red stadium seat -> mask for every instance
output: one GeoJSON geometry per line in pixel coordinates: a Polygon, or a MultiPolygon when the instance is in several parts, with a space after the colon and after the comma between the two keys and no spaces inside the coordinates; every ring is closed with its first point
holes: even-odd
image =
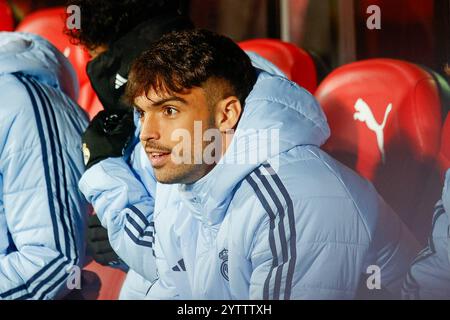
{"type": "Polygon", "coordinates": [[[121,270],[114,268],[101,265],[92,260],[83,270],[82,281],[81,297],[77,297],[77,299],[92,300],[117,300],[119,296],[121,288],[127,274],[121,270]]]}
{"type": "Polygon", "coordinates": [[[446,171],[446,170],[450,168],[450,115],[448,115],[444,123],[443,130],[442,128],[441,146],[438,159],[439,159],[439,164],[441,171],[442,175],[444,175],[446,171]]]}
{"type": "Polygon", "coordinates": [[[6,0],[0,0],[0,31],[13,31],[14,27],[14,24],[12,12],[6,0]]]}
{"type": "Polygon", "coordinates": [[[80,92],[78,102],[89,115],[89,118],[92,119],[99,111],[103,110],[103,107],[91,85],[89,81],[88,81],[81,87],[80,88],[80,92]]]}
{"type": "Polygon", "coordinates": [[[330,74],[317,89],[316,96],[323,107],[331,128],[331,137],[324,148],[338,159],[372,181],[384,198],[410,227],[420,241],[424,241],[429,233],[432,209],[434,204],[439,198],[440,189],[439,172],[436,161],[440,145],[442,110],[438,84],[432,75],[418,66],[402,61],[387,59],[374,59],[353,63],[339,68],[330,74]]]}
{"type": "Polygon", "coordinates": [[[260,55],[268,60],[278,67],[291,80],[295,82],[313,94],[318,86],[318,75],[314,59],[311,55],[302,49],[297,47],[293,44],[273,39],[255,39],[238,43],[243,50],[254,52],[260,55]]]}
{"type": "Polygon", "coordinates": [[[17,31],[26,32],[37,34],[45,38],[61,51],[71,62],[77,72],[80,88],[87,82],[89,81],[86,72],[86,65],[89,60],[89,54],[80,46],[71,44],[69,38],[63,33],[65,22],[65,8],[62,7],[45,9],[34,12],[29,15],[21,22],[17,28],[17,31]]]}

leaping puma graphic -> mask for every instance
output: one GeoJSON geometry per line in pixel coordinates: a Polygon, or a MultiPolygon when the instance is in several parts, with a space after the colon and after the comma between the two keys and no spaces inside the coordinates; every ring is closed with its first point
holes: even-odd
{"type": "Polygon", "coordinates": [[[388,116],[392,109],[392,102],[387,106],[384,117],[383,122],[380,124],[377,122],[370,108],[364,100],[360,98],[357,101],[354,107],[356,111],[354,114],[354,120],[358,120],[362,122],[365,122],[367,126],[370,130],[375,132],[377,140],[378,147],[381,153],[382,160],[383,164],[385,162],[384,139],[384,133],[383,131],[385,127],[387,120],[388,116]]]}

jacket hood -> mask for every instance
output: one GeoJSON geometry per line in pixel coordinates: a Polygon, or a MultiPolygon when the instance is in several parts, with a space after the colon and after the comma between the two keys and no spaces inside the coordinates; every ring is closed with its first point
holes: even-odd
{"type": "Polygon", "coordinates": [[[258,76],[256,84],[246,100],[242,115],[231,143],[221,160],[208,174],[194,184],[186,185],[180,185],[181,194],[191,208],[201,216],[207,219],[209,224],[217,223],[226,210],[231,196],[236,185],[255,169],[268,160],[276,164],[279,155],[295,147],[303,145],[310,145],[321,146],[328,138],[331,133],[322,109],[314,97],[296,84],[280,76],[275,76],[264,71],[258,70],[258,76]]]}
{"type": "Polygon", "coordinates": [[[63,54],[46,40],[39,36],[27,33],[11,32],[0,32],[0,74],[9,74],[18,72],[35,77],[38,81],[60,89],[67,95],[75,101],[78,97],[78,93],[79,89],[77,76],[69,60],[65,58],[63,54]]]}

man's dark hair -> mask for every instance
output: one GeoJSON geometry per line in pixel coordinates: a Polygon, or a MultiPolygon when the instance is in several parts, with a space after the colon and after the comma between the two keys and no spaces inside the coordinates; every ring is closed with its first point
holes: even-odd
{"type": "Polygon", "coordinates": [[[83,45],[90,49],[94,48],[101,45],[110,45],[118,39],[122,37],[141,23],[153,17],[167,13],[176,13],[180,6],[180,0],[123,0],[119,1],[113,0],[69,0],[67,5],[76,5],[80,7],[81,11],[81,29],[66,29],[65,33],[71,38],[74,43],[83,45]]]}
{"type": "Polygon", "coordinates": [[[127,85],[126,96],[127,103],[133,105],[135,97],[147,93],[152,87],[158,92],[174,92],[179,93],[186,89],[190,89],[194,87],[201,87],[209,80],[219,80],[225,85],[223,94],[236,96],[240,101],[242,105],[256,82],[256,73],[247,54],[230,38],[205,30],[193,30],[177,31],[166,34],[156,42],[134,62],[130,72],[127,85]]]}

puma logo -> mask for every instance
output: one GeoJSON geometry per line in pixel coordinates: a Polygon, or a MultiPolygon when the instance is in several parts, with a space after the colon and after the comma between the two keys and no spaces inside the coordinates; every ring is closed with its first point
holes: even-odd
{"type": "Polygon", "coordinates": [[[383,164],[385,162],[384,139],[384,133],[383,131],[385,127],[387,120],[388,116],[392,109],[392,102],[387,106],[384,117],[383,122],[380,124],[377,122],[370,108],[364,100],[360,98],[357,101],[354,107],[356,111],[354,114],[354,120],[358,120],[362,122],[365,122],[367,126],[371,131],[375,132],[377,140],[378,147],[380,151],[383,164]]]}

